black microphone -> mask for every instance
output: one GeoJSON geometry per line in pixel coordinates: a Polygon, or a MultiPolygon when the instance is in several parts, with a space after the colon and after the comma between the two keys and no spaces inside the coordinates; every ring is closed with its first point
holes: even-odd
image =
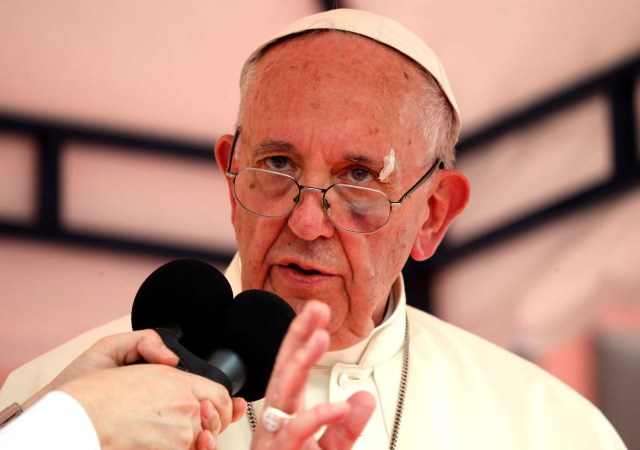
{"type": "Polygon", "coordinates": [[[247,290],[237,295],[231,305],[220,328],[220,347],[230,349],[237,354],[246,367],[246,382],[236,395],[249,401],[253,401],[263,398],[270,378],[278,351],[291,322],[295,317],[295,312],[283,299],[272,293],[261,290],[247,290]]]}
{"type": "Polygon", "coordinates": [[[176,260],[158,268],[144,282],[136,295],[132,309],[132,326],[134,330],[153,328],[159,333],[165,344],[181,359],[177,368],[204,376],[224,386],[232,396],[241,396],[250,402],[263,397],[280,344],[295,314],[288,304],[278,296],[264,291],[254,290],[240,293],[234,301],[231,288],[225,277],[216,269],[204,262],[193,260],[176,260]]]}
{"type": "Polygon", "coordinates": [[[131,318],[133,330],[152,328],[161,328],[172,332],[181,343],[195,353],[201,353],[202,342],[216,319],[227,311],[233,299],[233,292],[227,280],[221,272],[205,262],[191,259],[178,259],[162,265],[149,275],[139,288],[132,305],[131,318]]]}

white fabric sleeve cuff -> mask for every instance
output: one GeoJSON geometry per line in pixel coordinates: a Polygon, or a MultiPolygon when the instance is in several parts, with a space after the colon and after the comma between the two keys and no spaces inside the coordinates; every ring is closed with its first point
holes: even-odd
{"type": "Polygon", "coordinates": [[[45,448],[52,450],[100,450],[100,443],[92,422],[83,408],[72,396],[60,391],[54,391],[49,393],[0,430],[0,449],[5,450],[21,450],[45,448]]]}

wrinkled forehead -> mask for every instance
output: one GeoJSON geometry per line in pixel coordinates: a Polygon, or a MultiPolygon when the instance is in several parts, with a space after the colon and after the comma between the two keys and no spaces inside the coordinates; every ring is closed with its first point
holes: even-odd
{"type": "MultiPolygon", "coordinates": [[[[427,75],[415,62],[393,49],[368,38],[350,32],[322,31],[299,34],[280,41],[266,49],[254,70],[254,82],[257,86],[256,91],[260,91],[263,87],[259,83],[268,83],[272,77],[294,83],[298,80],[310,91],[326,88],[332,83],[338,88],[347,86],[350,80],[354,84],[372,89],[372,103],[385,101],[385,95],[402,99],[413,94],[418,95],[423,91],[427,75]]],[[[339,93],[347,98],[357,96],[357,90],[339,93]]]]}
{"type": "Polygon", "coordinates": [[[401,24],[386,17],[362,10],[339,8],[304,17],[295,21],[287,26],[256,49],[250,56],[244,66],[241,84],[246,77],[246,73],[251,71],[256,61],[260,59],[268,49],[284,41],[309,32],[329,30],[347,32],[368,38],[381,44],[392,48],[412,61],[431,77],[440,87],[446,99],[453,110],[455,134],[459,134],[460,124],[459,111],[450,85],[443,66],[435,52],[419,37],[401,24]]]}
{"type": "MultiPolygon", "coordinates": [[[[398,98],[412,94],[419,95],[424,89],[427,77],[434,78],[413,60],[393,48],[362,35],[338,30],[310,30],[309,31],[286,36],[264,47],[257,57],[246,70],[251,72],[243,74],[243,78],[251,78],[243,87],[245,95],[251,87],[261,90],[260,84],[269,81],[269,75],[292,80],[307,78],[308,89],[316,89],[319,79],[313,77],[317,73],[322,72],[329,77],[349,77],[362,75],[361,83],[374,87],[376,93],[394,92],[398,98]]],[[[347,91],[341,95],[350,95],[347,91]]]]}
{"type": "MultiPolygon", "coordinates": [[[[420,75],[421,80],[430,75],[424,68],[410,58],[393,48],[362,35],[338,30],[324,30],[309,31],[287,36],[265,47],[255,62],[257,66],[262,66],[261,61],[288,54],[289,58],[300,61],[303,65],[305,60],[315,60],[321,52],[326,57],[323,63],[338,65],[342,64],[342,68],[346,71],[374,65],[380,60],[384,60],[388,66],[404,71],[408,70],[420,75]],[[357,47],[358,51],[349,53],[350,47],[357,47]]],[[[384,81],[389,79],[384,73],[379,73],[379,77],[384,81]]],[[[369,81],[375,82],[376,78],[369,81]]],[[[408,78],[407,73],[403,77],[408,78]]]]}

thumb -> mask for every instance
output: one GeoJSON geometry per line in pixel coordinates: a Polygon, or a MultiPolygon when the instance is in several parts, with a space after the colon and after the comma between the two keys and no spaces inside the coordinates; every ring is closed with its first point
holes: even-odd
{"type": "Polygon", "coordinates": [[[352,395],[347,401],[350,407],[349,412],[345,420],[328,427],[319,441],[320,447],[326,449],[337,449],[346,450],[351,448],[359,437],[369,420],[375,409],[376,401],[371,393],[364,391],[360,391],[352,395]]]}
{"type": "Polygon", "coordinates": [[[136,349],[138,354],[137,360],[141,357],[149,363],[168,365],[173,367],[178,364],[179,359],[164,343],[158,334],[158,333],[152,330],[143,330],[141,339],[138,341],[136,349]]]}

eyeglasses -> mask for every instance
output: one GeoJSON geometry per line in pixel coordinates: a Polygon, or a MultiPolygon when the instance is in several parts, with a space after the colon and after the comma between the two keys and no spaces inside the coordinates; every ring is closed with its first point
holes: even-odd
{"type": "Polygon", "coordinates": [[[376,232],[388,223],[392,207],[399,207],[407,197],[425,183],[438,167],[443,168],[443,162],[438,158],[422,177],[397,201],[391,201],[385,193],[376,189],[345,184],[334,184],[325,189],[302,185],[294,178],[289,175],[268,170],[250,167],[240,169],[237,173],[231,173],[231,166],[236,144],[240,134],[239,127],[234,136],[225,175],[234,179],[234,197],[245,210],[257,216],[271,218],[282,218],[291,213],[300,202],[302,190],[314,191],[322,194],[322,207],[333,226],[344,231],[363,234],[376,232]]]}

